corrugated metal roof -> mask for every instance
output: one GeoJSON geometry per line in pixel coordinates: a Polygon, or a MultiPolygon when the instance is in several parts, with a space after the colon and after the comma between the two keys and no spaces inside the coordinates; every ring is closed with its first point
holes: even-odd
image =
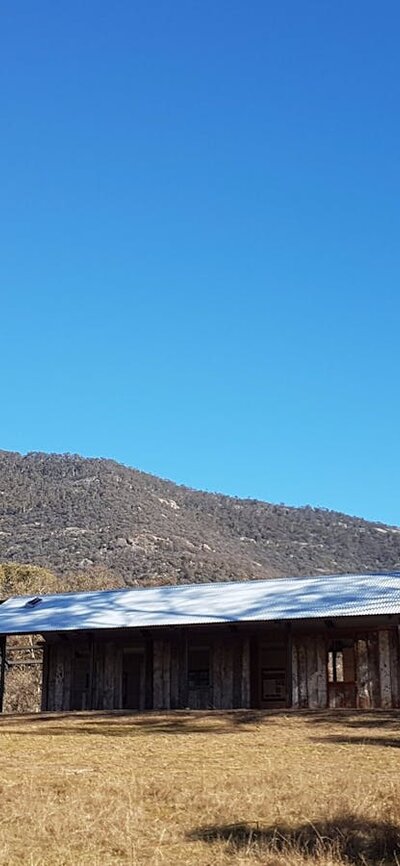
{"type": "Polygon", "coordinates": [[[38,601],[36,596],[11,598],[0,605],[0,633],[10,634],[61,631],[184,625],[207,623],[291,620],[400,613],[400,571],[388,573],[335,575],[306,578],[285,578],[270,580],[166,586],[141,590],[135,589],[60,594],[44,596],[38,601]]]}

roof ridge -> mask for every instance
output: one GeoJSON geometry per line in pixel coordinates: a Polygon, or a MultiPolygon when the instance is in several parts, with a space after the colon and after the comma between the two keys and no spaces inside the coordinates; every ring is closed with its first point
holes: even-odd
{"type": "MultiPolygon", "coordinates": [[[[325,581],[349,578],[372,577],[382,578],[393,577],[400,577],[400,571],[394,570],[390,571],[379,571],[355,572],[334,573],[314,575],[298,575],[251,579],[247,578],[229,581],[212,581],[175,584],[157,584],[153,586],[129,586],[106,589],[70,591],[55,593],[42,593],[41,598],[48,598],[62,596],[92,596],[100,594],[119,594],[137,591],[141,593],[147,591],[162,590],[172,593],[187,588],[194,588],[213,587],[222,589],[223,587],[264,584],[286,583],[299,581],[312,581],[321,580],[325,581]]],[[[28,595],[11,596],[4,601],[19,598],[29,599],[35,596],[34,592],[28,595]]]]}

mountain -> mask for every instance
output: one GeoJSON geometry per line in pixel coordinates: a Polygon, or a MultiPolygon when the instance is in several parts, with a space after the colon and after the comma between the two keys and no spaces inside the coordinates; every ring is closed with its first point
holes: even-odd
{"type": "Polygon", "coordinates": [[[31,453],[24,455],[0,450],[0,562],[33,564],[53,569],[60,577],[81,571],[114,575],[128,584],[170,583],[227,580],[351,571],[400,569],[400,529],[313,507],[296,508],[196,491],[104,459],[86,459],[78,456],[31,453]]]}

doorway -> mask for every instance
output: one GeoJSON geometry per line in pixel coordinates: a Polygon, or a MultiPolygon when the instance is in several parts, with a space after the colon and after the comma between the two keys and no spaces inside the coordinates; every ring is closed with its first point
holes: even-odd
{"type": "Polygon", "coordinates": [[[258,666],[259,674],[259,706],[263,709],[270,709],[285,708],[287,705],[287,645],[282,641],[267,643],[261,643],[259,647],[259,662],[258,666]]]}
{"type": "Polygon", "coordinates": [[[334,708],[346,707],[350,708],[356,706],[356,672],[355,643],[353,639],[341,639],[332,641],[328,646],[327,661],[328,697],[328,703],[329,707],[334,708]]]}
{"type": "Polygon", "coordinates": [[[124,648],[123,652],[122,667],[122,708],[132,710],[140,710],[144,708],[144,655],[142,650],[128,648],[124,648]]]}
{"type": "Polygon", "coordinates": [[[89,651],[83,649],[74,651],[72,662],[72,674],[70,704],[70,710],[76,711],[89,709],[90,705],[89,685],[90,681],[90,662],[89,651]]]}

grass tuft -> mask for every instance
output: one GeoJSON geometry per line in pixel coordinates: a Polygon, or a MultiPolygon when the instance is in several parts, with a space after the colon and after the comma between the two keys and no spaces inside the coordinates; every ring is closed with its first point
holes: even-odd
{"type": "Polygon", "coordinates": [[[400,866],[400,714],[393,712],[262,713],[237,711],[232,712],[129,715],[118,713],[93,713],[5,716],[0,720],[1,776],[0,866],[134,866],[212,866],[263,864],[267,866],[400,866]]]}

